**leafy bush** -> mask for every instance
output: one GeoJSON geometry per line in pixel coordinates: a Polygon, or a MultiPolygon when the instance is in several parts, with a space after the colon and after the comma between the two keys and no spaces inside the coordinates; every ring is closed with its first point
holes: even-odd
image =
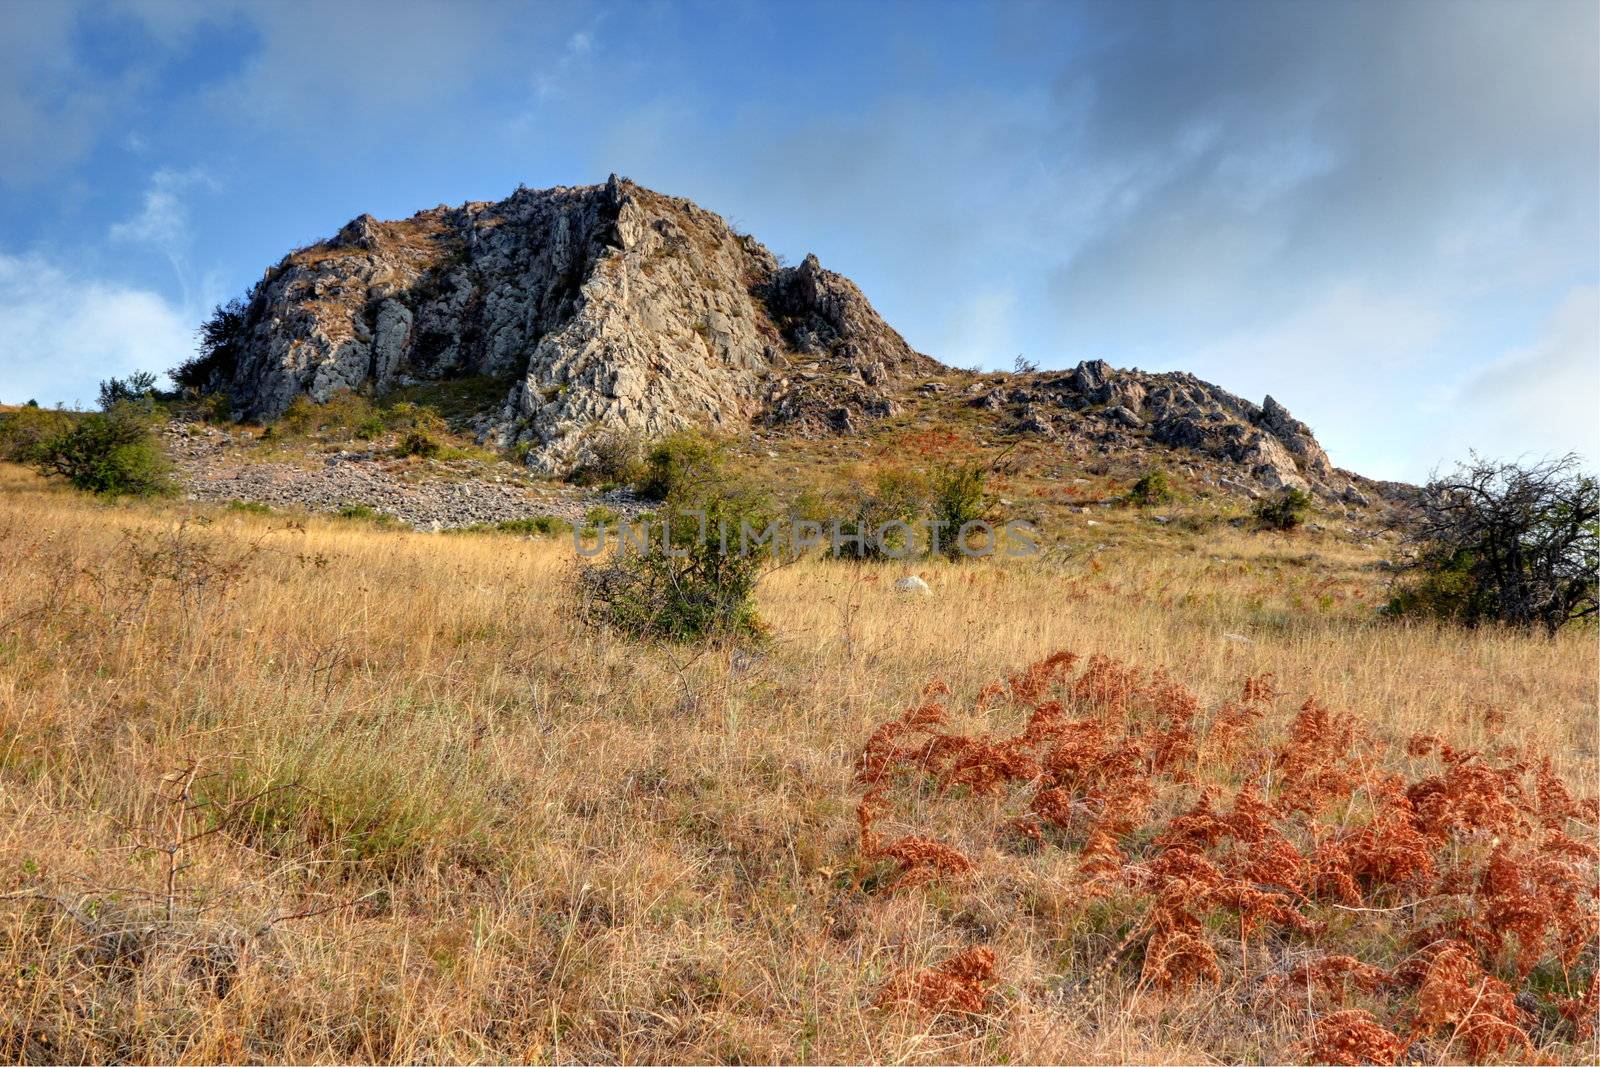
{"type": "Polygon", "coordinates": [[[164,494],[171,491],[170,464],[153,433],[150,415],[136,404],[123,401],[104,412],[89,413],[72,418],[71,426],[35,447],[31,462],[43,471],[63,477],[79,489],[108,496],[164,494]]]}
{"type": "Polygon", "coordinates": [[[645,451],[638,437],[619,431],[612,431],[599,436],[590,446],[590,459],[574,470],[569,480],[582,485],[631,485],[641,481],[645,472],[645,451]]]}
{"type": "Polygon", "coordinates": [[[985,491],[986,471],[980,464],[946,465],[934,474],[932,483],[931,516],[940,531],[939,549],[949,560],[963,559],[961,529],[968,523],[982,520],[989,510],[985,491]]]}
{"type": "Polygon", "coordinates": [[[1551,634],[1571,622],[1597,613],[1597,572],[1600,568],[1600,491],[1595,478],[1583,473],[1575,455],[1524,466],[1473,459],[1445,478],[1436,478],[1417,493],[1401,525],[1418,554],[1404,566],[1412,575],[1389,604],[1392,613],[1429,615],[1473,626],[1493,620],[1522,628],[1540,626],[1551,634]]]}
{"type": "Polygon", "coordinates": [[[406,401],[400,401],[384,408],[373,416],[381,426],[397,431],[409,430],[431,435],[448,433],[448,423],[438,412],[429,407],[406,401]]]}
{"type": "Polygon", "coordinates": [[[1255,519],[1261,528],[1289,532],[1303,524],[1311,503],[1310,495],[1298,489],[1289,488],[1275,496],[1258,504],[1254,512],[1255,519]]]}
{"type": "Polygon", "coordinates": [[[582,619],[640,638],[688,642],[757,637],[765,631],[753,606],[753,592],[772,550],[770,546],[745,545],[742,534],[745,529],[765,531],[774,518],[766,497],[751,486],[729,476],[721,464],[721,451],[698,436],[674,435],[651,452],[652,489],[669,498],[664,508],[646,520],[651,536],[644,546],[624,540],[607,560],[579,568],[575,583],[582,619]]]}
{"type": "Polygon", "coordinates": [[[725,461],[725,449],[721,444],[698,430],[683,430],[670,435],[652,446],[645,459],[642,472],[635,484],[636,491],[647,498],[655,500],[679,499],[700,494],[712,483],[721,478],[725,461]]]}
{"type": "Polygon", "coordinates": [[[1161,505],[1169,503],[1173,500],[1173,493],[1169,479],[1165,471],[1159,468],[1155,468],[1144,473],[1134,484],[1126,496],[1126,501],[1133,506],[1142,507],[1161,505]]]}
{"type": "Polygon", "coordinates": [[[381,436],[387,432],[388,428],[383,418],[375,413],[356,425],[352,435],[361,440],[372,440],[381,436]]]}
{"type": "Polygon", "coordinates": [[[269,505],[256,501],[232,500],[227,503],[227,510],[255,515],[271,515],[274,511],[269,505]]]}
{"type": "Polygon", "coordinates": [[[541,515],[528,518],[502,521],[483,528],[494,532],[530,536],[557,536],[571,531],[571,524],[557,516],[541,515]]]}
{"type": "Polygon", "coordinates": [[[878,559],[897,553],[903,556],[913,547],[905,533],[892,524],[903,523],[909,527],[923,517],[928,509],[931,488],[927,477],[915,472],[894,467],[877,471],[871,490],[858,485],[853,489],[850,503],[851,517],[839,525],[842,536],[841,553],[858,560],[878,559]],[[876,536],[881,529],[883,537],[876,536]]]}
{"type": "Polygon", "coordinates": [[[378,525],[388,525],[394,521],[392,516],[359,503],[351,503],[340,506],[334,513],[338,518],[371,522],[378,525]]]}
{"type": "Polygon", "coordinates": [[[413,430],[406,433],[396,448],[396,454],[401,457],[414,456],[425,458],[437,456],[441,450],[441,445],[433,436],[422,430],[413,430]]]}
{"type": "Polygon", "coordinates": [[[117,405],[132,402],[147,402],[156,396],[156,375],[146,371],[138,371],[131,374],[125,379],[112,378],[101,382],[99,386],[99,403],[102,409],[108,411],[117,405]]]}
{"type": "Polygon", "coordinates": [[[584,519],[584,525],[588,528],[594,528],[602,526],[614,526],[620,521],[621,515],[614,509],[604,505],[596,505],[588,510],[584,519]]]}
{"type": "Polygon", "coordinates": [[[18,463],[37,464],[43,459],[45,446],[53,439],[71,429],[74,423],[74,416],[63,410],[42,408],[32,405],[0,416],[0,459],[18,463]]]}

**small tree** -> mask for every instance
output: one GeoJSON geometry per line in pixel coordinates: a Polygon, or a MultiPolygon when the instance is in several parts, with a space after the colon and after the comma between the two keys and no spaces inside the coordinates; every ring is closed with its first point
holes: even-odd
{"type": "Polygon", "coordinates": [[[1173,495],[1169,479],[1165,471],[1159,468],[1154,468],[1144,473],[1133,485],[1126,497],[1128,503],[1138,507],[1156,506],[1171,502],[1173,495]]]}
{"type": "Polygon", "coordinates": [[[168,460],[152,432],[149,414],[134,403],[122,402],[105,411],[83,414],[68,428],[36,448],[32,463],[43,471],[63,477],[79,489],[105,495],[153,495],[171,491],[168,460]]]}
{"type": "Polygon", "coordinates": [[[71,429],[74,423],[74,416],[66,411],[43,408],[34,405],[0,416],[0,459],[18,463],[38,464],[45,457],[47,447],[54,439],[71,429]]]}
{"type": "Polygon", "coordinates": [[[1578,456],[1570,455],[1526,465],[1482,460],[1475,455],[1448,476],[1434,478],[1416,494],[1400,523],[1409,543],[1416,546],[1415,558],[1404,565],[1411,574],[1390,604],[1396,613],[1426,613],[1472,626],[1491,621],[1527,628],[1541,626],[1551,635],[1568,623],[1597,613],[1597,571],[1600,567],[1600,489],[1595,478],[1582,472],[1578,456]]]}
{"type": "Polygon", "coordinates": [[[648,545],[621,544],[607,559],[579,568],[574,581],[582,618],[639,638],[687,642],[755,637],[765,632],[753,604],[753,592],[776,546],[746,544],[745,530],[757,536],[771,525],[774,515],[764,492],[725,471],[722,449],[699,434],[685,433],[668,438],[651,451],[644,479],[648,494],[662,498],[662,506],[655,516],[648,545]]]}
{"type": "Polygon", "coordinates": [[[634,488],[643,496],[656,501],[699,495],[707,486],[722,480],[725,450],[720,443],[695,430],[682,430],[665,437],[649,450],[634,488]]]}
{"type": "Polygon", "coordinates": [[[237,298],[227,303],[218,305],[197,332],[195,356],[169,371],[169,375],[180,387],[205,392],[222,388],[233,375],[248,336],[248,305],[246,300],[237,298]]]}
{"type": "Polygon", "coordinates": [[[1297,488],[1287,488],[1277,495],[1259,503],[1254,512],[1258,524],[1265,529],[1284,531],[1294,530],[1303,524],[1311,503],[1310,495],[1297,488]]]}
{"type": "Polygon", "coordinates": [[[982,520],[988,512],[988,503],[985,490],[986,470],[981,464],[948,465],[935,472],[932,481],[932,497],[929,511],[940,532],[939,550],[951,561],[962,559],[964,544],[960,531],[968,523],[982,520]]]}
{"type": "Polygon", "coordinates": [[[903,557],[916,548],[898,524],[909,530],[928,508],[929,481],[917,472],[896,468],[877,470],[871,488],[860,484],[852,486],[847,502],[852,514],[839,525],[843,537],[842,552],[850,558],[860,560],[877,560],[888,556],[903,557]]]}
{"type": "Polygon", "coordinates": [[[125,379],[112,378],[101,382],[99,386],[99,403],[102,409],[108,411],[117,405],[132,402],[147,402],[155,397],[157,376],[148,371],[137,371],[132,373],[125,379]]]}

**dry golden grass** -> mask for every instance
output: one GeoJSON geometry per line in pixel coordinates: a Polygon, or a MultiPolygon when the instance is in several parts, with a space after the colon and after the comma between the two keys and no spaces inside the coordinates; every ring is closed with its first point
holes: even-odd
{"type": "MultiPolygon", "coordinates": [[[[961,708],[983,687],[1060,648],[1163,667],[1214,707],[1251,675],[1274,672],[1282,722],[1311,694],[1396,741],[1427,731],[1465,748],[1508,743],[1546,750],[1585,797],[1596,793],[1596,667],[1593,634],[1543,638],[1373,622],[1382,579],[1362,549],[1227,530],[1043,561],[919,567],[937,592],[929,601],[892,594],[897,568],[807,563],[772,574],[758,598],[776,638],[755,654],[648,648],[573,628],[560,604],[571,548],[556,542],[390,533],[362,524],[211,513],[198,524],[181,504],[101,506],[0,467],[0,1058],[10,1061],[1281,1061],[1316,1034],[1309,1012],[1240,1013],[1245,978],[1165,995],[1139,989],[1136,961],[1098,971],[1127,924],[1076,887],[1071,853],[1009,850],[994,839],[992,810],[939,827],[978,867],[968,879],[879,894],[861,888],[853,763],[868,735],[942,677],[961,708]],[[895,976],[940,965],[977,943],[995,950],[994,1012],[952,1023],[879,1003],[895,976]]],[[[1591,1062],[1597,1049],[1552,1043],[1546,1056],[1591,1062]]]]}

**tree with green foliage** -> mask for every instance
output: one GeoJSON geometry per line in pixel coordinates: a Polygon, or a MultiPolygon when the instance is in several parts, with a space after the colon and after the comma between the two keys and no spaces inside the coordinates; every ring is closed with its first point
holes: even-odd
{"type": "Polygon", "coordinates": [[[875,560],[892,557],[902,558],[916,548],[908,532],[926,513],[929,505],[930,483],[924,475],[914,471],[893,467],[877,470],[871,487],[855,485],[846,502],[851,516],[840,523],[841,542],[840,548],[842,556],[860,561],[875,560]]]}
{"type": "Polygon", "coordinates": [[[1447,476],[1435,477],[1414,496],[1399,523],[1416,556],[1403,564],[1407,574],[1389,607],[1395,614],[1426,614],[1473,627],[1493,621],[1521,628],[1541,627],[1551,634],[1574,621],[1594,618],[1600,609],[1596,579],[1600,566],[1600,486],[1595,477],[1584,472],[1576,454],[1524,465],[1483,460],[1475,456],[1447,476]]]}
{"type": "Polygon", "coordinates": [[[1134,484],[1125,498],[1129,504],[1139,507],[1155,506],[1170,503],[1174,497],[1169,478],[1165,471],[1158,467],[1145,472],[1134,484]]]}
{"type": "Polygon", "coordinates": [[[969,523],[982,521],[988,513],[989,507],[986,491],[987,469],[980,463],[946,465],[935,471],[931,480],[930,517],[938,533],[938,549],[947,558],[955,562],[964,558],[962,529],[969,523]]]}
{"type": "Polygon", "coordinates": [[[72,428],[75,415],[63,410],[41,408],[35,404],[10,413],[0,414],[0,459],[21,464],[38,464],[45,454],[45,448],[54,439],[72,428]]]}
{"type": "Polygon", "coordinates": [[[71,425],[41,444],[34,452],[31,462],[44,472],[62,477],[79,489],[107,496],[164,494],[172,491],[170,462],[155,437],[150,413],[137,403],[123,401],[102,412],[92,412],[73,417],[71,425]]]}
{"type": "Polygon", "coordinates": [[[196,356],[169,370],[169,376],[181,387],[203,392],[219,390],[231,379],[248,338],[248,299],[238,298],[217,306],[199,328],[196,340],[196,356]]]}
{"type": "Polygon", "coordinates": [[[1260,528],[1284,532],[1295,530],[1304,523],[1312,501],[1310,495],[1299,489],[1290,487],[1283,490],[1276,495],[1257,504],[1254,514],[1260,528]]]}
{"type": "Polygon", "coordinates": [[[99,403],[102,410],[108,411],[117,405],[134,402],[147,403],[155,398],[157,393],[156,389],[157,375],[146,371],[137,371],[130,374],[126,379],[112,378],[99,383],[99,403]]]}
{"type": "Polygon", "coordinates": [[[688,642],[759,637],[764,631],[753,604],[754,589],[776,551],[776,545],[747,543],[745,531],[769,531],[777,516],[765,492],[726,471],[723,449],[699,434],[676,434],[651,449],[644,474],[649,493],[661,500],[661,507],[646,519],[650,536],[646,545],[624,540],[606,559],[578,568],[574,587],[584,621],[602,624],[636,638],[688,642]]]}
{"type": "Polygon", "coordinates": [[[647,499],[662,501],[678,496],[700,494],[707,486],[725,479],[726,450],[722,443],[697,430],[682,430],[666,436],[647,451],[642,470],[633,488],[647,499]]]}

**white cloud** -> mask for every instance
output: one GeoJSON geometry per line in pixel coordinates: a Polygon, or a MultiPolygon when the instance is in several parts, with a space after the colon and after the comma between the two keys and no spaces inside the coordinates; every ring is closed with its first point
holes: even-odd
{"type": "Polygon", "coordinates": [[[950,312],[939,350],[941,360],[955,366],[1010,367],[1016,355],[1021,354],[1016,342],[1014,327],[1017,317],[1017,296],[1009,290],[991,289],[979,293],[963,301],[950,312]]]}
{"type": "Polygon", "coordinates": [[[1509,459],[1523,453],[1561,453],[1578,450],[1592,466],[1600,461],[1600,287],[1581,286],[1572,288],[1541,325],[1537,337],[1528,344],[1512,350],[1468,378],[1452,397],[1462,425],[1473,428],[1479,451],[1509,459]]]}
{"type": "Polygon", "coordinates": [[[100,279],[80,278],[36,256],[11,256],[0,253],[0,401],[11,403],[33,398],[45,404],[93,401],[98,381],[138,370],[164,371],[192,355],[194,321],[154,292],[100,279]]]}
{"type": "Polygon", "coordinates": [[[167,258],[184,293],[184,306],[193,306],[195,295],[189,256],[192,238],[184,195],[193,188],[216,189],[218,184],[202,168],[180,171],[164,168],[154,173],[144,196],[140,212],[131,218],[111,226],[107,235],[112,241],[146,245],[167,258]]]}
{"type": "Polygon", "coordinates": [[[1346,279],[1287,314],[1250,329],[1237,331],[1192,352],[1174,353],[1172,362],[1257,403],[1270,393],[1310,425],[1336,464],[1373,476],[1401,478],[1419,474],[1412,461],[1411,420],[1393,417],[1400,411],[1416,411],[1416,397],[1405,397],[1409,382],[1426,367],[1451,324],[1449,317],[1432,304],[1380,291],[1363,282],[1346,279]]]}

